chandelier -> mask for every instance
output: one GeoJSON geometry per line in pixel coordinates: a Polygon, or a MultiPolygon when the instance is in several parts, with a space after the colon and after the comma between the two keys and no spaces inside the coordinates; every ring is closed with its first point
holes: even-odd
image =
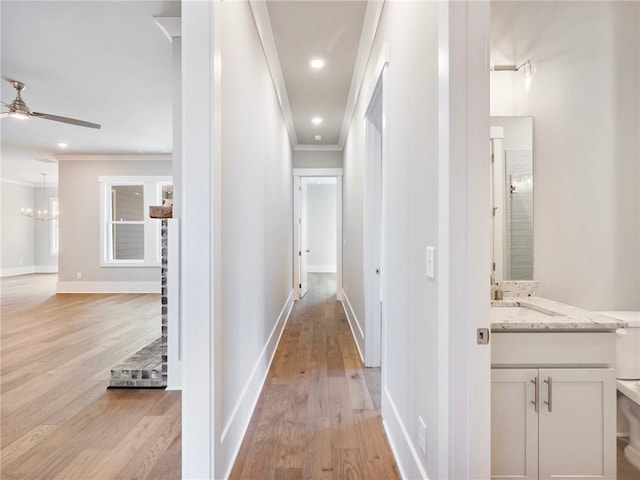
{"type": "Polygon", "coordinates": [[[47,208],[46,201],[46,174],[42,172],[43,180],[42,203],[42,207],[40,210],[36,210],[29,208],[21,208],[21,215],[33,218],[37,220],[44,221],[49,221],[57,219],[59,215],[58,211],[53,212],[49,212],[47,208]]]}

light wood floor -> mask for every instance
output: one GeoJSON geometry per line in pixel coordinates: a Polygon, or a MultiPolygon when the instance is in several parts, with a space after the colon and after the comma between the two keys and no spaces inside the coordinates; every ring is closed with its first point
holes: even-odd
{"type": "Polygon", "coordinates": [[[7,480],[22,479],[179,479],[181,468],[181,392],[166,392],[162,390],[106,390],[110,368],[156,338],[160,331],[160,303],[158,295],[85,295],[73,294],[55,295],[56,275],[28,275],[1,279],[0,426],[0,477],[7,480]]]}
{"type": "Polygon", "coordinates": [[[617,480],[640,480],[640,470],[637,469],[628,462],[624,456],[623,450],[628,445],[628,439],[624,438],[618,438],[617,443],[617,480]]]}
{"type": "MultiPolygon", "coordinates": [[[[155,338],[160,324],[157,295],[54,295],[56,275],[30,275],[1,279],[0,330],[0,471],[2,480],[99,479],[180,479],[181,466],[181,440],[180,393],[157,390],[106,390],[110,368],[155,338]]],[[[284,334],[268,379],[234,469],[231,479],[399,479],[375,406],[379,392],[375,370],[363,369],[342,310],[334,298],[335,287],[330,276],[318,276],[308,295],[295,307],[294,314],[284,334]]],[[[640,472],[628,464],[622,454],[625,440],[618,440],[618,480],[640,480],[640,472]]]]}
{"type": "Polygon", "coordinates": [[[231,475],[231,479],[314,479],[396,479],[400,478],[384,432],[379,414],[373,403],[366,383],[362,365],[341,306],[335,299],[335,280],[331,274],[315,274],[310,276],[310,288],[307,294],[294,308],[293,315],[284,332],[261,396],[231,475]]]}

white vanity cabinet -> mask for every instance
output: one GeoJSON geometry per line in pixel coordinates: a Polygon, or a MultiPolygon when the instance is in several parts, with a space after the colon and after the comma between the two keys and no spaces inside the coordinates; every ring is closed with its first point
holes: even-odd
{"type": "Polygon", "coordinates": [[[612,367],[615,361],[615,332],[518,332],[494,333],[492,348],[492,479],[559,479],[566,478],[615,479],[616,475],[616,405],[615,371],[612,367]]]}

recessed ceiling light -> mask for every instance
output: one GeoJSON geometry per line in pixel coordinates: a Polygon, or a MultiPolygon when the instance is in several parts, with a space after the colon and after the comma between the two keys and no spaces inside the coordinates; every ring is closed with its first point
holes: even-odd
{"type": "Polygon", "coordinates": [[[321,58],[317,57],[316,57],[309,60],[309,64],[312,68],[317,69],[322,69],[326,64],[325,60],[321,58]]]}
{"type": "Polygon", "coordinates": [[[56,145],[60,148],[67,148],[68,146],[68,144],[63,142],[61,142],[56,145]]]}
{"type": "Polygon", "coordinates": [[[311,120],[314,125],[320,125],[323,121],[324,120],[320,117],[315,117],[311,119],[311,120]]]}
{"type": "Polygon", "coordinates": [[[315,135],[314,139],[317,141],[318,141],[322,140],[322,136],[320,135],[315,135]]]}

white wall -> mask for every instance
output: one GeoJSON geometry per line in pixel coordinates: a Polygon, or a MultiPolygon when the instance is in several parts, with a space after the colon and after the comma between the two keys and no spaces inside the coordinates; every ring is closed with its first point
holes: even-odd
{"type": "Polygon", "coordinates": [[[592,310],[636,310],[640,308],[640,173],[640,5],[636,2],[493,2],[492,7],[491,64],[511,64],[529,59],[536,67],[532,90],[526,94],[519,73],[495,72],[491,73],[491,115],[533,115],[534,122],[534,277],[541,282],[542,295],[592,310]]]}
{"type": "MultiPolygon", "coordinates": [[[[36,271],[45,272],[57,272],[58,266],[58,255],[51,255],[51,223],[36,221],[35,224],[34,258],[36,271]]],[[[44,193],[45,204],[49,207],[49,198],[58,196],[58,189],[47,187],[44,193]]],[[[42,198],[43,188],[34,188],[34,206],[42,204],[42,198]]]]}
{"type": "Polygon", "coordinates": [[[336,184],[312,184],[308,184],[307,197],[308,238],[307,244],[310,251],[308,257],[308,272],[336,272],[337,266],[336,221],[336,184]]]}
{"type": "Polygon", "coordinates": [[[119,155],[117,160],[94,160],[90,157],[85,159],[59,160],[60,243],[59,256],[59,282],[65,282],[65,290],[76,288],[81,289],[90,282],[105,282],[100,285],[120,283],[131,287],[134,292],[137,285],[144,286],[153,283],[159,286],[160,276],[160,267],[100,267],[100,184],[97,177],[104,176],[170,176],[172,171],[171,160],[135,160],[136,156],[132,155],[130,160],[123,160],[119,155]],[[78,280],[76,276],[77,271],[82,273],[82,279],[78,280]]]}
{"type": "Polygon", "coordinates": [[[342,159],[342,152],[334,151],[293,151],[293,168],[342,168],[343,164],[342,159]]]}
{"type": "MultiPolygon", "coordinates": [[[[52,273],[57,271],[57,256],[50,254],[50,222],[42,222],[20,215],[20,208],[42,208],[43,188],[9,181],[0,181],[2,212],[0,235],[1,255],[0,276],[33,273],[52,273]]],[[[57,188],[47,188],[45,192],[45,203],[48,209],[49,196],[57,196],[57,188]]]]}
{"type": "Polygon", "coordinates": [[[214,433],[215,478],[225,478],[238,450],[258,397],[280,334],[293,302],[292,277],[292,151],[282,114],[250,8],[247,2],[222,2],[221,6],[222,48],[221,176],[221,266],[220,297],[215,299],[221,307],[218,332],[220,378],[216,379],[217,391],[215,400],[218,416],[214,433]]]}
{"type": "Polygon", "coordinates": [[[359,99],[344,149],[344,292],[360,325],[364,330],[363,261],[363,209],[365,166],[365,135],[363,118],[376,81],[374,72],[385,43],[388,43],[388,149],[387,176],[388,180],[387,263],[388,296],[387,301],[387,347],[383,357],[383,414],[405,478],[419,478],[425,470],[431,478],[437,478],[441,452],[438,442],[439,423],[448,420],[439,418],[438,359],[438,284],[425,276],[425,246],[438,246],[438,5],[430,2],[386,2],[359,99]],[[425,420],[427,427],[427,456],[418,449],[418,416],[425,420]]]}
{"type": "Polygon", "coordinates": [[[1,276],[13,274],[32,273],[35,262],[35,244],[34,237],[36,220],[21,216],[20,209],[24,207],[33,207],[34,187],[30,186],[2,181],[0,183],[2,206],[1,228],[0,233],[2,255],[1,276]]]}

